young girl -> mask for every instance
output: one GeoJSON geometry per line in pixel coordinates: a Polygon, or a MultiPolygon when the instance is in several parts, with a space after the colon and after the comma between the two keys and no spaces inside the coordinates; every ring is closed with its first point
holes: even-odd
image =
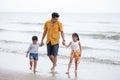
{"type": "Polygon", "coordinates": [[[36,42],[38,42],[38,37],[37,36],[33,36],[32,39],[32,45],[31,43],[26,54],[26,56],[27,58],[29,53],[30,65],[30,70],[32,70],[33,63],[34,63],[34,67],[33,71],[35,74],[37,65],[38,57],[38,48],[43,45],[40,44],[36,42]]]}
{"type": "Polygon", "coordinates": [[[68,65],[68,69],[66,73],[67,74],[69,74],[69,71],[73,60],[75,57],[75,72],[77,72],[78,64],[80,63],[80,59],[82,50],[81,45],[79,39],[79,37],[77,33],[73,33],[72,36],[73,41],[71,42],[67,45],[64,43],[63,44],[64,46],[69,47],[71,46],[71,53],[70,60],[68,65]]]}

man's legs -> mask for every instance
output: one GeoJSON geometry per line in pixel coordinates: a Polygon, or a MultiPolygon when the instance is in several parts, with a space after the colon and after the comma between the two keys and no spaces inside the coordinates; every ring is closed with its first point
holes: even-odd
{"type": "MultiPolygon", "coordinates": [[[[51,61],[53,65],[54,63],[54,61],[52,56],[50,54],[49,58],[51,61]]],[[[53,68],[53,66],[51,69],[52,72],[53,68]]]]}
{"type": "Polygon", "coordinates": [[[57,62],[57,58],[58,52],[59,44],[53,45],[50,44],[52,43],[48,43],[47,46],[47,50],[48,54],[46,55],[48,55],[50,60],[51,60],[53,67],[52,65],[51,71],[54,72],[55,70],[55,69],[57,62]]]}
{"type": "Polygon", "coordinates": [[[56,67],[57,63],[57,56],[55,56],[54,59],[55,63],[54,61],[56,67]]]}
{"type": "Polygon", "coordinates": [[[53,56],[54,63],[53,64],[53,73],[55,70],[55,68],[57,64],[57,56],[53,56]]]}
{"type": "Polygon", "coordinates": [[[55,70],[55,69],[57,62],[57,56],[50,55],[49,58],[51,60],[53,67],[52,65],[51,71],[54,72],[55,70]]]}
{"type": "Polygon", "coordinates": [[[59,44],[57,44],[53,46],[52,51],[53,55],[52,53],[53,61],[53,70],[52,70],[54,73],[55,69],[55,68],[57,64],[57,58],[58,54],[59,44]]]}

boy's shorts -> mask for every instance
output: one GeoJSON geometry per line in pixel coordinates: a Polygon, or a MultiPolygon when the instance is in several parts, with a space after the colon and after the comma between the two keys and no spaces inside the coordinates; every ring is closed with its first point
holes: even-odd
{"type": "Polygon", "coordinates": [[[57,56],[58,54],[59,44],[53,45],[50,44],[52,43],[48,43],[47,46],[47,56],[52,56],[50,55],[57,56]]]}
{"type": "Polygon", "coordinates": [[[38,60],[38,53],[30,53],[29,58],[31,60],[38,60]]]}

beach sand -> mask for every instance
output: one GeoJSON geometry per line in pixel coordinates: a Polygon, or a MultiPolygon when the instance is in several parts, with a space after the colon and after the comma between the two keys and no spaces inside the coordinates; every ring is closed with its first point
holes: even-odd
{"type": "Polygon", "coordinates": [[[70,74],[69,75],[65,74],[65,73],[67,69],[67,65],[69,61],[70,60],[66,58],[62,58],[58,57],[58,62],[56,70],[56,73],[50,73],[51,62],[50,61],[46,55],[42,56],[41,54],[39,57],[39,59],[37,69],[37,73],[35,74],[31,71],[29,69],[29,59],[24,56],[26,55],[20,54],[8,53],[4,53],[0,52],[0,80],[119,80],[120,78],[120,65],[103,64],[90,62],[82,61],[82,59],[80,65],[79,63],[79,68],[77,73],[74,72],[74,62],[71,68],[70,74]]]}

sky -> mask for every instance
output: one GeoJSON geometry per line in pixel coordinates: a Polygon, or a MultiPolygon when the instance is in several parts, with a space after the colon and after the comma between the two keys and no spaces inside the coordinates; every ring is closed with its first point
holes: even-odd
{"type": "Polygon", "coordinates": [[[95,12],[100,13],[120,13],[120,0],[0,0],[0,12],[54,12],[52,11],[61,12],[92,12],[93,14],[93,12],[97,13],[95,12]]]}

